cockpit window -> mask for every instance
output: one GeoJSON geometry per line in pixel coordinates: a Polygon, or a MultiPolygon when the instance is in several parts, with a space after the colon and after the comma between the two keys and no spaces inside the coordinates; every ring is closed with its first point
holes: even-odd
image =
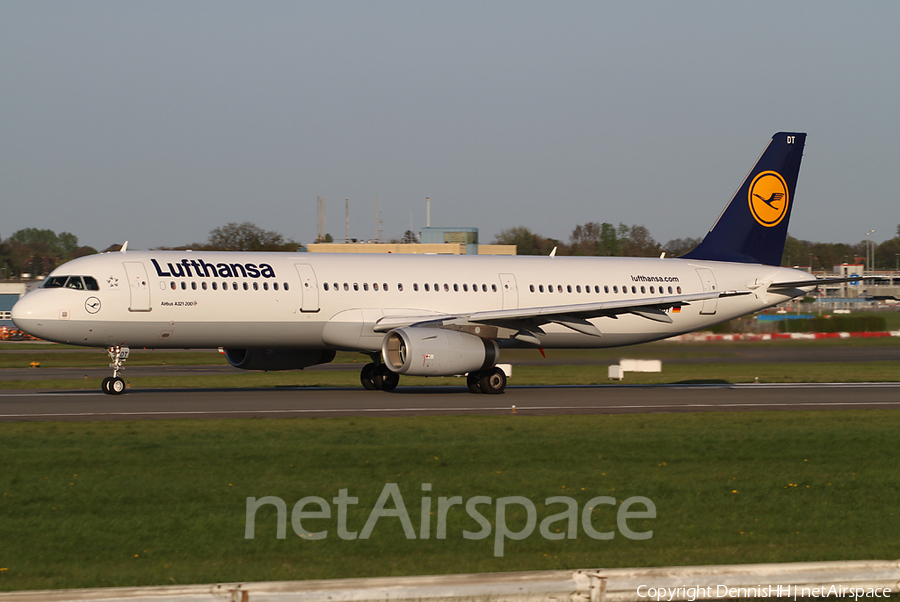
{"type": "Polygon", "coordinates": [[[67,278],[66,276],[56,276],[48,278],[43,284],[41,288],[59,288],[63,287],[67,278]]]}
{"type": "Polygon", "coordinates": [[[55,276],[49,278],[42,284],[42,288],[66,288],[76,290],[87,290],[96,291],[100,290],[98,283],[95,278],[88,276],[55,276]]]}
{"type": "Polygon", "coordinates": [[[84,285],[82,280],[80,276],[70,276],[66,282],[65,287],[71,289],[80,290],[84,290],[84,285]]]}

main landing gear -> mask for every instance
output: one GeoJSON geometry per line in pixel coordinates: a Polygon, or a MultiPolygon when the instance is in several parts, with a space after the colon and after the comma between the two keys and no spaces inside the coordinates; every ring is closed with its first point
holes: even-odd
{"type": "MultiPolygon", "coordinates": [[[[467,383],[468,389],[471,393],[500,394],[504,392],[507,384],[507,378],[505,373],[499,366],[482,371],[467,374],[467,383]]],[[[372,362],[365,365],[362,369],[360,375],[360,380],[363,387],[368,390],[392,391],[398,386],[400,375],[389,370],[385,364],[372,362]]]]}
{"type": "Polygon", "coordinates": [[[507,382],[507,378],[505,373],[499,366],[482,371],[469,373],[467,376],[467,383],[468,389],[471,393],[500,394],[504,392],[507,382]]]}
{"type": "Polygon", "coordinates": [[[361,383],[364,388],[368,390],[373,390],[392,391],[398,386],[400,375],[389,370],[385,364],[381,363],[368,363],[362,369],[360,376],[361,383]]]}
{"type": "Polygon", "coordinates": [[[122,346],[107,347],[107,352],[111,360],[110,367],[113,368],[113,376],[105,378],[102,382],[101,388],[104,393],[112,395],[118,395],[122,394],[126,386],[125,382],[119,375],[123,370],[123,365],[129,356],[130,348],[122,346]]]}

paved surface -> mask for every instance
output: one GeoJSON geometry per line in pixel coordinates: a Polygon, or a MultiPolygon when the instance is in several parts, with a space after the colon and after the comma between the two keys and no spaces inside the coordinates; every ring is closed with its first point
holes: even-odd
{"type": "Polygon", "coordinates": [[[509,387],[503,396],[472,395],[463,387],[419,388],[399,388],[393,393],[335,388],[133,390],[116,397],[85,391],[0,391],[0,421],[71,420],[114,420],[238,418],[256,417],[269,418],[345,416],[388,416],[478,414],[489,415],[510,414],[514,404],[519,415],[644,413],[670,412],[822,410],[845,409],[900,409],[900,383],[872,383],[868,384],[611,385],[559,387],[509,387]]]}
{"type": "MultiPolygon", "coordinates": [[[[884,361],[900,361],[900,345],[866,346],[777,347],[773,346],[754,347],[749,345],[727,346],[713,343],[702,347],[669,345],[655,347],[649,354],[645,346],[636,354],[634,349],[624,348],[613,353],[607,350],[603,352],[604,357],[591,357],[592,351],[573,352],[548,350],[546,360],[536,351],[501,352],[501,360],[518,365],[540,366],[571,365],[607,365],[618,362],[618,358],[635,357],[660,359],[666,364],[743,363],[789,363],[834,362],[842,363],[884,361]]],[[[0,369],[0,381],[99,378],[111,375],[111,371],[108,367],[85,368],[23,368],[0,369]]],[[[238,374],[238,370],[228,365],[184,366],[135,366],[125,363],[126,376],[154,377],[159,376],[189,376],[238,374]]],[[[365,361],[355,363],[336,363],[307,368],[306,371],[359,371],[365,361]]],[[[83,351],[58,350],[59,353],[92,353],[83,351]]],[[[92,352],[101,355],[102,350],[92,352]]]]}

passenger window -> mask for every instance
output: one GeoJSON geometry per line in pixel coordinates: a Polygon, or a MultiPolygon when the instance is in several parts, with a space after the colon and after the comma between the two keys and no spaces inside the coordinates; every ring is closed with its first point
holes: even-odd
{"type": "Polygon", "coordinates": [[[542,284],[538,286],[538,289],[541,294],[542,293],[544,292],[544,286],[542,284]]]}
{"type": "Polygon", "coordinates": [[[677,289],[676,288],[678,294],[681,294],[682,292],[682,290],[680,286],[678,286],[677,289]]]}
{"type": "Polygon", "coordinates": [[[497,286],[496,284],[492,284],[491,286],[492,292],[497,292],[497,286]]]}
{"type": "MultiPolygon", "coordinates": [[[[273,289],[276,291],[280,290],[279,289],[279,285],[276,281],[274,284],[273,282],[273,289]]],[[[335,290],[337,290],[337,286],[335,283],[335,290]]]]}
{"type": "Polygon", "coordinates": [[[208,285],[206,281],[202,282],[201,286],[203,290],[207,290],[208,289],[208,285]]]}
{"type": "Polygon", "coordinates": [[[554,288],[553,285],[548,285],[547,289],[549,293],[553,293],[554,292],[554,288]]]}
{"type": "Polygon", "coordinates": [[[192,280],[191,285],[192,290],[197,290],[197,284],[194,280],[193,282],[192,280]]]}
{"type": "MultiPolygon", "coordinates": [[[[576,291],[577,293],[581,293],[582,292],[581,285],[576,285],[576,291]]],[[[588,289],[589,291],[589,288],[588,289]]]]}
{"type": "Polygon", "coordinates": [[[349,286],[347,282],[343,283],[343,290],[345,291],[349,291],[349,286]]]}
{"type": "Polygon", "coordinates": [[[233,282],[232,285],[233,290],[237,291],[238,289],[238,284],[235,282],[233,282]]]}
{"type": "Polygon", "coordinates": [[[368,291],[369,290],[369,286],[368,283],[363,283],[363,289],[364,291],[368,291]]]}
{"type": "Polygon", "coordinates": [[[327,291],[329,290],[329,283],[325,282],[323,285],[324,290],[327,291]]]}
{"type": "Polygon", "coordinates": [[[609,289],[608,285],[604,285],[604,292],[608,294],[609,293],[609,289]]]}
{"type": "Polygon", "coordinates": [[[534,293],[535,292],[535,288],[534,285],[529,285],[530,292],[534,293]]]}
{"type": "MultiPolygon", "coordinates": [[[[463,285],[463,292],[468,292],[468,285],[469,284],[465,283],[463,285]]],[[[532,288],[531,286],[533,293],[533,285],[532,288]]]]}
{"type": "Polygon", "coordinates": [[[249,290],[248,284],[247,282],[243,282],[242,284],[243,288],[245,291],[249,290]]]}
{"type": "Polygon", "coordinates": [[[563,289],[562,285],[557,285],[558,291],[560,293],[564,292],[563,291],[563,289]]]}
{"type": "Polygon", "coordinates": [[[567,285],[567,291],[568,293],[572,293],[572,289],[571,285],[567,285]]]}
{"type": "MultiPolygon", "coordinates": [[[[595,285],[595,292],[599,294],[600,290],[600,289],[599,285],[595,285]]],[[[606,286],[604,287],[607,293],[609,292],[608,286],[606,286]]]]}
{"type": "Polygon", "coordinates": [[[353,286],[353,290],[358,292],[359,290],[359,285],[358,283],[354,283],[353,286]]]}
{"type": "Polygon", "coordinates": [[[187,285],[185,281],[181,281],[181,288],[182,290],[186,290],[187,289],[187,285]]]}
{"type": "Polygon", "coordinates": [[[289,285],[286,281],[283,285],[283,289],[286,291],[290,290],[289,289],[289,285]]]}
{"type": "Polygon", "coordinates": [[[635,286],[632,286],[631,289],[632,293],[636,294],[637,291],[635,286]]]}
{"type": "Polygon", "coordinates": [[[253,289],[256,291],[260,290],[257,282],[253,282],[253,289]]]}
{"type": "Polygon", "coordinates": [[[173,281],[172,280],[170,284],[171,290],[176,290],[176,283],[173,281]]]}
{"type": "Polygon", "coordinates": [[[459,292],[459,288],[458,284],[454,283],[453,288],[454,292],[459,292]]]}
{"type": "MultiPolygon", "coordinates": [[[[263,290],[267,291],[269,287],[267,282],[264,282],[263,285],[263,290]]],[[[327,287],[327,282],[326,285],[327,287]]]]}
{"type": "Polygon", "coordinates": [[[218,287],[217,282],[213,281],[212,284],[212,290],[217,290],[218,287]]]}
{"type": "Polygon", "coordinates": [[[428,292],[430,291],[430,285],[427,283],[425,283],[424,286],[425,291],[428,292]]]}
{"type": "Polygon", "coordinates": [[[654,294],[655,290],[654,292],[654,286],[651,286],[650,289],[650,293],[653,294],[654,294]]]}
{"type": "Polygon", "coordinates": [[[402,292],[403,291],[403,287],[402,283],[398,283],[397,286],[398,291],[402,292]]]}
{"type": "Polygon", "coordinates": [[[373,289],[374,291],[378,291],[379,290],[379,286],[378,283],[373,283],[373,289]]]}

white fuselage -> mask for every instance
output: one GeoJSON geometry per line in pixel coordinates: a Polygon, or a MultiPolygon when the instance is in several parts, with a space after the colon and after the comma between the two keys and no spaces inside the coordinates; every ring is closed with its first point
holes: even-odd
{"type": "MultiPolygon", "coordinates": [[[[48,340],[95,347],[127,346],[134,348],[327,348],[375,352],[380,349],[385,332],[374,330],[377,320],[393,316],[466,315],[481,311],[580,304],[719,291],[749,291],[756,283],[810,279],[808,272],[764,265],[671,259],[585,257],[382,255],[234,252],[124,252],[87,256],[62,265],[51,276],[93,276],[100,290],[65,288],[39,288],[25,295],[13,309],[13,321],[25,331],[48,340]]],[[[541,347],[608,347],[645,342],[693,331],[768,307],[804,292],[798,288],[761,295],[747,294],[694,302],[668,312],[671,324],[632,314],[589,319],[603,337],[591,336],[554,323],[544,326],[541,347]]],[[[500,333],[500,345],[516,343],[500,333]]]]}

